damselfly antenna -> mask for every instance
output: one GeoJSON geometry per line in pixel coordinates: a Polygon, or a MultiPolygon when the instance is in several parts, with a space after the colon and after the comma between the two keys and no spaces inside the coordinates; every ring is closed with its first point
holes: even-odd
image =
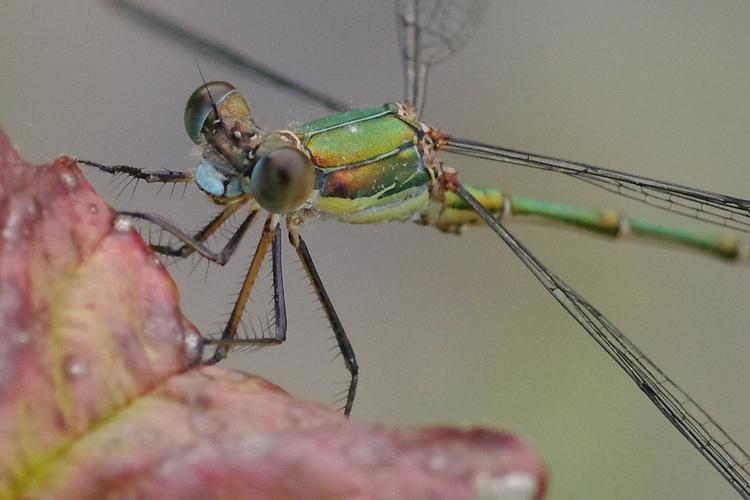
{"type": "Polygon", "coordinates": [[[223,127],[225,125],[214,100],[207,82],[197,60],[198,59],[193,58],[195,63],[201,79],[203,83],[203,87],[206,89],[206,93],[212,109],[213,109],[216,118],[214,120],[214,125],[218,127],[223,127]]]}

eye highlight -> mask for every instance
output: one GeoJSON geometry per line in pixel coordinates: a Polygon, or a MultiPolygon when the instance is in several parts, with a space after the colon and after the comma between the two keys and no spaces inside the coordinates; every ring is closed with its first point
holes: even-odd
{"type": "Polygon", "coordinates": [[[250,180],[250,192],[256,199],[261,206],[269,212],[281,214],[289,213],[298,208],[306,201],[314,189],[315,177],[315,171],[312,162],[304,153],[293,147],[284,146],[275,149],[264,155],[258,160],[253,169],[250,180]]]}
{"type": "Polygon", "coordinates": [[[191,95],[186,104],[184,114],[184,122],[186,131],[191,140],[197,144],[201,142],[201,136],[208,131],[216,128],[213,121],[217,119],[212,103],[220,110],[221,118],[227,118],[223,116],[228,110],[222,111],[229,97],[240,101],[237,111],[242,115],[250,116],[250,108],[233,85],[223,81],[211,81],[197,88],[191,95]]]}

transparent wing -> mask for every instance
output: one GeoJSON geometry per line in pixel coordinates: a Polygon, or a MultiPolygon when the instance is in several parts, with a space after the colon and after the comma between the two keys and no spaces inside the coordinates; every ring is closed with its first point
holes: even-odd
{"type": "Polygon", "coordinates": [[[750,498],[750,457],[701,407],[663,372],[631,341],[625,336],[593,306],[580,296],[547,268],[532,254],[469,193],[459,184],[457,188],[458,194],[465,199],[496,234],[501,238],[547,290],[562,306],[618,364],[663,414],[683,435],[721,474],[743,497],[750,498]]]}
{"type": "Polygon", "coordinates": [[[289,78],[260,62],[244,55],[215,39],[202,34],[134,1],[128,0],[102,0],[137,23],[154,31],[162,37],[175,40],[183,47],[204,55],[206,58],[233,68],[258,81],[316,103],[325,108],[332,111],[343,111],[349,108],[348,104],[289,78]]]}
{"type": "Polygon", "coordinates": [[[416,109],[419,117],[423,108],[428,74],[430,67],[446,59],[461,49],[472,35],[487,5],[487,0],[397,0],[397,25],[402,55],[405,88],[404,99],[416,109]]]}
{"type": "Polygon", "coordinates": [[[443,150],[460,155],[480,158],[560,173],[582,180],[629,198],[635,199],[656,207],[687,216],[740,231],[750,233],[750,200],[739,198],[619,171],[579,162],[570,161],[506,148],[448,136],[447,142],[438,146],[443,150]]]}

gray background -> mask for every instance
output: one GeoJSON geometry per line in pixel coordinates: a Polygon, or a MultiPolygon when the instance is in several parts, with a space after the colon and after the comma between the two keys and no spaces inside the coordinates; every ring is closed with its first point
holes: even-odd
{"type": "MultiPolygon", "coordinates": [[[[439,423],[500,425],[527,435],[546,460],[551,478],[550,498],[729,498],[732,492],[489,231],[474,229],[457,238],[406,223],[361,227],[312,222],[303,231],[360,360],[361,382],[353,418],[406,425],[439,423]]],[[[467,48],[432,73],[425,120],[455,134],[622,169],[749,198],[750,114],[750,6],[745,2],[680,2],[554,2],[494,2],[467,48]]],[[[192,168],[191,145],[182,128],[182,111],[187,96],[200,83],[192,53],[126,21],[93,0],[0,2],[0,121],[24,156],[39,163],[63,152],[105,162],[174,169],[192,168]]],[[[747,269],[688,252],[631,243],[611,243],[595,237],[539,225],[516,223],[511,227],[542,260],[611,318],[745,445],[749,447],[746,353],[750,350],[747,269]]],[[[401,98],[401,79],[392,3],[363,1],[208,2],[151,1],[183,22],[316,87],[358,106],[401,98]]],[[[289,248],[285,247],[290,340],[281,347],[236,355],[226,364],[254,371],[307,398],[331,403],[345,375],[339,362],[329,363],[331,342],[289,248]]],[[[463,179],[529,195],[615,207],[669,221],[671,217],[558,176],[450,157],[463,179]]],[[[186,314],[206,333],[216,332],[252,252],[251,237],[228,268],[190,271],[190,263],[172,266],[186,314]]],[[[199,57],[206,78],[234,81],[254,106],[258,121],[271,127],[321,116],[325,111],[199,57]]],[[[194,190],[173,197],[141,185],[131,203],[129,191],[117,199],[105,175],[89,175],[103,196],[117,206],[166,214],[187,228],[206,222],[215,209],[194,190]]]]}

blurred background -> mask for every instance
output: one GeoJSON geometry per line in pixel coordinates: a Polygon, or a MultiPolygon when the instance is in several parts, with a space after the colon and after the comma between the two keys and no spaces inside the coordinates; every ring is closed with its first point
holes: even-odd
{"type": "MultiPolygon", "coordinates": [[[[551,483],[549,498],[731,498],[734,492],[488,230],[467,229],[460,238],[404,222],[362,227],[312,221],[304,226],[304,236],[359,358],[361,380],[352,418],[408,425],[451,424],[500,426],[527,436],[547,462],[551,483]]],[[[432,72],[424,120],[459,136],[598,164],[748,198],[750,143],[750,5],[745,2],[556,1],[493,1],[468,46],[432,72]]],[[[200,82],[195,57],[207,78],[233,81],[253,106],[258,121],[270,129],[328,114],[319,106],[263,85],[137,25],[95,0],[0,2],[0,122],[27,160],[40,163],[64,153],[105,163],[125,163],[152,169],[188,169],[196,165],[182,123],[183,103],[200,82]]],[[[711,257],[630,242],[614,242],[560,228],[514,222],[509,226],[544,263],[609,317],[746,447],[750,447],[745,363],[750,347],[746,264],[729,265],[711,257]]],[[[393,4],[361,0],[287,1],[276,2],[164,0],[146,4],[296,79],[355,106],[376,105],[403,97],[393,4]]],[[[303,397],[331,405],[347,376],[340,360],[332,361],[332,341],[290,247],[284,246],[289,340],[280,347],[236,354],[224,364],[262,375],[303,397]]],[[[464,180],[526,195],[612,208],[665,221],[678,219],[564,177],[446,155],[464,180]]],[[[226,268],[187,262],[169,266],[181,291],[184,313],[207,335],[220,332],[255,245],[258,227],[226,268]]],[[[163,214],[187,229],[197,228],[217,211],[194,187],[174,194],[141,183],[132,198],[129,189],[120,194],[106,175],[86,172],[100,193],[115,206],[163,214]]],[[[250,323],[267,312],[262,299],[245,316],[250,323]]]]}

